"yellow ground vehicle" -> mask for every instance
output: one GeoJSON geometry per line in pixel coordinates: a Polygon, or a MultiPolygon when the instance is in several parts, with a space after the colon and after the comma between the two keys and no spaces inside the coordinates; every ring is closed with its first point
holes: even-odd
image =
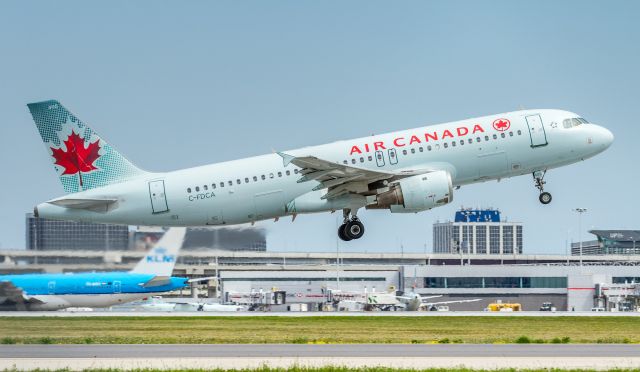
{"type": "Polygon", "coordinates": [[[500,311],[504,312],[505,311],[522,311],[522,307],[521,304],[517,303],[503,303],[500,302],[496,303],[492,303],[487,306],[486,311],[492,311],[496,312],[500,311]]]}

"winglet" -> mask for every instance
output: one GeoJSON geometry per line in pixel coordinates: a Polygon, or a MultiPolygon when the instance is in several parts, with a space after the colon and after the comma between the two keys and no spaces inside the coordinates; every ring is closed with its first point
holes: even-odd
{"type": "Polygon", "coordinates": [[[285,167],[289,165],[296,157],[291,155],[286,154],[282,152],[277,152],[277,154],[283,158],[283,164],[285,167]]]}

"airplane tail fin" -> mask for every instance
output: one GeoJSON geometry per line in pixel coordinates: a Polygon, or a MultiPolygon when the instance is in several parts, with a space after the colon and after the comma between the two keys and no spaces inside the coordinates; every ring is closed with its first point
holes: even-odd
{"type": "Polygon", "coordinates": [[[134,165],[106,142],[95,132],[55,100],[33,103],[27,105],[47,150],[56,171],[64,188],[65,192],[72,193],[120,182],[147,173],[134,165]]]}
{"type": "Polygon", "coordinates": [[[158,276],[170,277],[176,262],[178,254],[184,240],[186,228],[180,227],[169,229],[156,244],[138,264],[131,271],[131,273],[146,274],[152,274],[158,276]]]}

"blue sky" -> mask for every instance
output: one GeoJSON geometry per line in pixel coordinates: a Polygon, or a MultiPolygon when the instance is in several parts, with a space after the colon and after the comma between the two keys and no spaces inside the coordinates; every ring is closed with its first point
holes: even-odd
{"type": "MultiPolygon", "coordinates": [[[[564,253],[566,239],[577,239],[577,218],[572,208],[587,207],[583,228],[640,228],[636,218],[639,150],[640,25],[637,20],[640,8],[637,2],[537,1],[454,1],[432,2],[324,1],[162,2],[138,1],[82,2],[12,2],[4,2],[0,14],[0,134],[1,200],[0,248],[24,248],[24,216],[35,204],[64,193],[26,109],[26,103],[56,97],[141,168],[163,171],[227,160],[332,141],[525,108],[559,108],[573,111],[612,130],[617,139],[608,151],[586,162],[549,172],[547,189],[555,195],[552,205],[540,206],[531,178],[523,177],[461,188],[450,206],[415,215],[392,215],[381,211],[361,212],[367,231],[363,240],[339,244],[342,251],[418,251],[431,250],[431,223],[452,218],[459,206],[490,206],[499,208],[508,219],[525,222],[525,251],[531,253],[564,253]]],[[[268,229],[270,250],[335,251],[337,215],[320,214],[260,224],[268,229]]]]}

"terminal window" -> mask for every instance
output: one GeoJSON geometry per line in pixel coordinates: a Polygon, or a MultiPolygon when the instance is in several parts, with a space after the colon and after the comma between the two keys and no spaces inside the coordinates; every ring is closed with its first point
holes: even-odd
{"type": "Polygon", "coordinates": [[[613,284],[638,283],[640,283],[640,277],[614,277],[612,278],[613,284]]]}
{"type": "Polygon", "coordinates": [[[567,277],[428,277],[424,279],[424,287],[427,288],[567,288],[567,277]]]}

